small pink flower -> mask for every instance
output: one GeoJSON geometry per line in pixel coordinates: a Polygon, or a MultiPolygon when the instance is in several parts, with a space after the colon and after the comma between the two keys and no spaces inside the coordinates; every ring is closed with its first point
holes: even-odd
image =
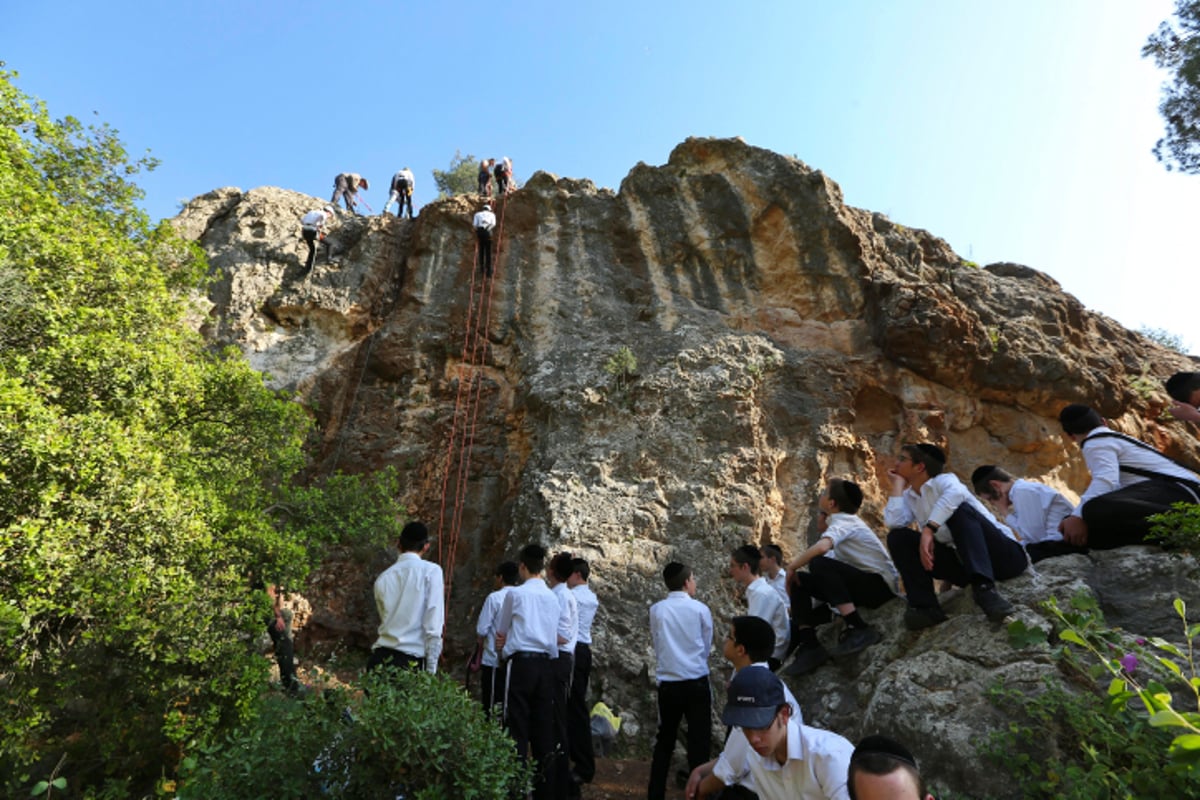
{"type": "Polygon", "coordinates": [[[1143,638],[1136,638],[1135,643],[1139,646],[1143,646],[1146,644],[1146,640],[1143,638]]]}
{"type": "Polygon", "coordinates": [[[1123,670],[1128,674],[1132,674],[1136,669],[1138,665],[1138,659],[1136,655],[1132,653],[1128,653],[1120,659],[1120,663],[1123,670]]]}

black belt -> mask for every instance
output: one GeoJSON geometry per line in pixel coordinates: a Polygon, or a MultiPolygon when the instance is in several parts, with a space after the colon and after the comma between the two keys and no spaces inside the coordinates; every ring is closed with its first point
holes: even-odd
{"type": "Polygon", "coordinates": [[[552,657],[544,652],[520,651],[509,656],[510,660],[546,659],[550,659],[552,657]]]}

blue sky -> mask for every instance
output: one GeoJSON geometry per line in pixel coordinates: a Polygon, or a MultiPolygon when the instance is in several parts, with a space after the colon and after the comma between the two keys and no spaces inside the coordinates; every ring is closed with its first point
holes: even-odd
{"type": "Polygon", "coordinates": [[[613,0],[603,3],[280,2],[276,1],[84,2],[8,3],[0,33],[0,58],[20,73],[19,87],[47,102],[53,115],[105,120],[118,129],[133,153],[149,148],[164,163],[143,181],[147,209],[155,218],[174,214],[181,201],[220,186],[278,185],[327,198],[336,172],[358,171],[375,181],[365,199],[379,211],[391,173],[406,164],[417,174],[416,204],[434,196],[430,169],[445,168],[455,152],[512,157],[518,180],[539,169],[615,188],[636,162],[663,164],[673,146],[689,136],[733,136],[801,159],[839,182],[848,202],[944,237],[963,257],[981,263],[1012,260],[1046,271],[1083,302],[1129,326],[1165,327],[1197,351],[1189,287],[1198,262],[1191,236],[1200,199],[1200,178],[1167,173],[1149,152],[1163,129],[1156,109],[1164,76],[1139,55],[1145,39],[1174,10],[1171,0],[866,0],[721,3],[613,0]]]}

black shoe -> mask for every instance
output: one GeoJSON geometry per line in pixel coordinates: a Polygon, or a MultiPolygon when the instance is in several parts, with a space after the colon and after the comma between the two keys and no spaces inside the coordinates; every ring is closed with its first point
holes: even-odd
{"type": "Polygon", "coordinates": [[[975,603],[979,606],[989,620],[993,622],[999,622],[1014,611],[1013,605],[999,594],[992,584],[975,585],[972,590],[975,603]]]}
{"type": "Polygon", "coordinates": [[[878,631],[870,626],[855,628],[846,628],[839,637],[838,647],[833,652],[834,657],[843,657],[857,653],[872,645],[881,641],[882,637],[878,631]]]}
{"type": "Polygon", "coordinates": [[[947,620],[947,615],[939,606],[925,607],[910,606],[905,610],[904,623],[908,630],[915,631],[935,626],[947,620]]]}
{"type": "Polygon", "coordinates": [[[806,646],[799,649],[795,658],[781,673],[786,676],[795,677],[811,673],[828,660],[830,656],[828,651],[818,643],[814,646],[806,646]]]}

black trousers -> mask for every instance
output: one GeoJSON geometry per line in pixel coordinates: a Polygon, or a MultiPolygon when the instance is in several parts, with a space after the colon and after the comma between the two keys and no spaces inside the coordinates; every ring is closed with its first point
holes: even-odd
{"type": "Polygon", "coordinates": [[[489,172],[485,170],[481,170],[478,175],[478,193],[485,196],[490,197],[491,195],[491,176],[489,172]]]}
{"type": "Polygon", "coordinates": [[[390,648],[384,647],[376,647],[372,651],[367,664],[367,672],[382,666],[391,666],[399,668],[425,669],[425,658],[419,657],[390,648]]]}
{"type": "Polygon", "coordinates": [[[576,775],[585,783],[592,782],[595,772],[595,764],[587,702],[587,696],[592,660],[590,645],[586,643],[577,643],[575,653],[573,675],[568,706],[568,737],[570,752],[570,759],[573,764],[576,775]]]}
{"type": "Polygon", "coordinates": [[[920,561],[920,531],[909,528],[897,528],[889,532],[887,544],[894,562],[904,581],[909,605],[920,607],[934,607],[938,605],[933,579],[946,579],[958,586],[974,585],[1012,578],[1022,573],[1028,566],[1027,556],[1021,545],[1006,535],[965,501],[946,522],[954,542],[953,548],[940,542],[934,543],[934,569],[927,572],[920,561]]]}
{"type": "Polygon", "coordinates": [[[667,780],[680,722],[686,718],[687,730],[687,755],[689,771],[709,760],[711,748],[711,690],[708,676],[691,680],[659,682],[657,691],[659,724],[654,747],[647,796],[649,800],[664,800],[667,780]]]}
{"type": "Polygon", "coordinates": [[[813,598],[831,607],[847,603],[875,609],[895,596],[885,580],[878,574],[865,571],[851,565],[826,556],[819,556],[809,563],[807,572],[796,572],[790,595],[793,619],[801,626],[812,627],[828,619],[828,614],[816,611],[813,606],[813,598]]]}
{"type": "Polygon", "coordinates": [[[1046,541],[1027,544],[1025,548],[1030,558],[1031,562],[1036,563],[1045,559],[1071,554],[1087,554],[1090,548],[1077,546],[1060,540],[1046,541]]]}
{"type": "Polygon", "coordinates": [[[516,745],[519,757],[525,762],[532,757],[535,762],[533,794],[536,800],[560,800],[564,795],[557,791],[554,778],[555,771],[555,725],[554,720],[555,686],[554,660],[544,657],[526,658],[520,652],[508,661],[508,675],[504,709],[505,724],[516,745]]]}
{"type": "Polygon", "coordinates": [[[1189,490],[1180,484],[1163,480],[1149,479],[1113,491],[1090,500],[1082,507],[1082,517],[1088,528],[1088,546],[1094,549],[1109,549],[1143,542],[1151,529],[1146,517],[1169,510],[1172,504],[1179,502],[1195,503],[1197,499],[1189,490]]]}
{"type": "Polygon", "coordinates": [[[501,717],[504,697],[504,688],[507,675],[507,662],[501,660],[496,667],[484,665],[480,669],[481,681],[481,699],[483,707],[489,717],[501,717]]]}
{"type": "Polygon", "coordinates": [[[492,253],[491,230],[484,228],[476,228],[479,253],[479,265],[481,270],[488,276],[492,275],[492,253]]]}
{"type": "Polygon", "coordinates": [[[273,644],[273,650],[279,670],[281,686],[289,693],[295,693],[299,688],[295,667],[293,640],[287,635],[286,631],[280,631],[276,629],[273,617],[266,627],[273,644]]]}
{"type": "Polygon", "coordinates": [[[503,196],[507,193],[509,184],[508,176],[504,174],[496,174],[497,196],[503,196]]]}
{"type": "Polygon", "coordinates": [[[555,695],[554,702],[555,750],[553,781],[557,797],[566,797],[569,781],[570,764],[569,759],[570,748],[568,722],[568,710],[574,666],[574,657],[572,653],[560,650],[557,658],[554,662],[555,695]]]}

